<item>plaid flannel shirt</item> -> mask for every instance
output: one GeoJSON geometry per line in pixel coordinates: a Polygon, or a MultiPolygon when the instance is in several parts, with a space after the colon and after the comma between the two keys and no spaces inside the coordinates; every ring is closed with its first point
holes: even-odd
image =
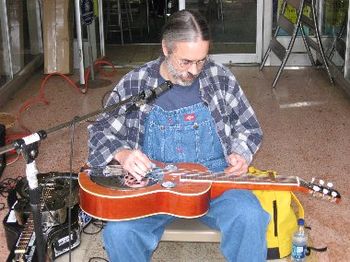
{"type": "MultiPolygon", "coordinates": [[[[201,97],[203,101],[208,107],[215,122],[218,135],[223,147],[225,156],[236,153],[241,155],[250,163],[254,154],[258,149],[262,140],[262,131],[254,112],[247,99],[235,78],[229,69],[210,60],[205,65],[199,76],[200,90],[201,97]]],[[[89,149],[88,164],[91,166],[98,166],[103,167],[109,163],[117,152],[123,149],[138,149],[142,150],[142,146],[145,130],[144,126],[145,118],[152,108],[151,104],[142,105],[139,110],[126,110],[130,105],[126,104],[111,112],[105,113],[100,116],[94,124],[88,126],[89,136],[89,149]]],[[[138,94],[144,90],[154,88],[158,86],[160,65],[165,58],[161,57],[156,60],[150,62],[130,72],[123,77],[114,89],[105,106],[115,104],[130,97],[138,94]]]]}

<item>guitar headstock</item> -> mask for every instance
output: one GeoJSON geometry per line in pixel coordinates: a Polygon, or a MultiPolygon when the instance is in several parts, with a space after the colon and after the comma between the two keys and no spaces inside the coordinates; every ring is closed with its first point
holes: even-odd
{"type": "Polygon", "coordinates": [[[341,199],[341,196],[339,192],[333,188],[333,183],[331,182],[327,182],[327,183],[323,180],[320,179],[318,183],[315,182],[315,178],[312,178],[311,182],[301,181],[301,185],[309,189],[309,191],[313,196],[328,200],[328,201],[333,202],[339,203],[341,199]]]}

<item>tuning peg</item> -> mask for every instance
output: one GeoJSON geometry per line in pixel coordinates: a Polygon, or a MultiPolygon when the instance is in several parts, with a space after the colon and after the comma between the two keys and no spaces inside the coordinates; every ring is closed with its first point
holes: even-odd
{"type": "Polygon", "coordinates": [[[327,185],[327,187],[332,188],[333,187],[333,183],[332,182],[328,182],[327,185]]]}
{"type": "Polygon", "coordinates": [[[330,191],[326,188],[325,187],[322,191],[322,192],[324,195],[328,195],[330,191]]]}
{"type": "Polygon", "coordinates": [[[334,199],[337,197],[338,197],[338,193],[334,191],[333,192],[332,190],[331,195],[334,199]]]}
{"type": "Polygon", "coordinates": [[[320,185],[323,186],[325,182],[323,182],[325,181],[320,179],[319,182],[320,185]]]}
{"type": "Polygon", "coordinates": [[[313,185],[312,188],[314,192],[320,192],[321,190],[321,188],[317,185],[313,185]]]}

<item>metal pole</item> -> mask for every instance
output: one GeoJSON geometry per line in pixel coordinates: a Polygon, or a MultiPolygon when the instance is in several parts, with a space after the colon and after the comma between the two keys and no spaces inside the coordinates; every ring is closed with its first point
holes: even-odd
{"type": "Polygon", "coordinates": [[[39,1],[37,0],[27,0],[27,6],[28,22],[28,26],[29,34],[31,37],[29,38],[30,42],[30,50],[31,54],[35,55],[39,54],[43,52],[42,46],[42,42],[41,17],[39,1]]]}
{"type": "Polygon", "coordinates": [[[185,9],[185,0],[179,0],[179,10],[181,10],[185,9]]]}
{"type": "Polygon", "coordinates": [[[46,246],[43,233],[42,226],[41,204],[40,203],[41,194],[41,190],[38,185],[38,180],[37,176],[39,172],[36,166],[35,160],[34,160],[37,155],[36,149],[33,149],[38,145],[32,145],[27,146],[23,145],[21,151],[24,158],[26,162],[26,178],[28,182],[29,190],[29,196],[30,204],[33,216],[35,237],[37,252],[37,257],[39,262],[44,262],[46,257],[46,251],[45,246],[46,246]]]}
{"type": "Polygon", "coordinates": [[[102,57],[105,57],[105,47],[104,30],[103,12],[103,5],[102,0],[98,0],[98,7],[99,21],[99,25],[100,43],[100,52],[102,57]]]}
{"type": "Polygon", "coordinates": [[[321,36],[324,32],[323,31],[324,22],[325,12],[325,1],[323,0],[318,0],[315,7],[317,11],[318,17],[317,15],[318,29],[320,33],[321,36]]]}
{"type": "Polygon", "coordinates": [[[348,11],[347,21],[346,43],[345,59],[344,64],[344,77],[349,83],[350,81],[350,6],[349,4],[348,11]]]}
{"type": "Polygon", "coordinates": [[[81,85],[85,85],[85,81],[84,76],[85,75],[84,64],[83,44],[82,42],[81,23],[80,3],[80,0],[75,0],[75,14],[76,20],[77,36],[78,48],[80,63],[79,69],[80,77],[80,83],[81,85]]]}
{"type": "Polygon", "coordinates": [[[11,41],[9,27],[8,23],[7,4],[7,0],[2,0],[0,3],[0,10],[1,14],[0,19],[4,44],[3,46],[4,46],[6,50],[4,50],[4,55],[8,63],[4,63],[5,71],[6,69],[6,74],[10,74],[9,75],[12,80],[14,75],[13,70],[12,58],[11,45],[11,41]]]}
{"type": "Polygon", "coordinates": [[[88,47],[90,62],[89,60],[90,64],[90,75],[92,80],[95,80],[94,65],[93,56],[91,38],[90,27],[94,25],[92,24],[88,25],[87,24],[87,29],[88,43],[88,47]]]}
{"type": "MultiPolygon", "coordinates": [[[[256,50],[255,50],[257,57],[257,61],[261,62],[260,61],[262,60],[263,52],[263,36],[264,28],[268,30],[272,30],[272,22],[271,23],[271,27],[268,29],[267,28],[269,27],[264,27],[264,15],[263,17],[264,12],[260,10],[264,10],[264,1],[257,1],[257,15],[256,20],[257,18],[256,25],[256,29],[257,27],[256,34],[256,50]]],[[[271,5],[271,9],[270,10],[273,14],[273,10],[272,3],[271,5]]],[[[271,21],[272,21],[272,14],[270,17],[271,21]]],[[[222,13],[222,17],[223,19],[223,15],[222,13]]]]}
{"type": "MultiPolygon", "coordinates": [[[[264,62],[264,55],[268,49],[270,40],[273,36],[272,32],[273,22],[273,6],[272,1],[258,1],[261,3],[257,5],[258,10],[257,11],[257,12],[263,14],[258,16],[262,18],[257,19],[257,28],[261,29],[263,31],[259,34],[257,29],[256,47],[257,45],[256,51],[257,53],[258,63],[263,62],[260,66],[264,66],[265,64],[270,65],[271,64],[271,60],[270,56],[266,57],[264,62]],[[262,29],[258,24],[261,20],[262,25],[262,29]]],[[[278,11],[277,13],[277,20],[278,18],[278,11]]],[[[263,68],[261,67],[260,71],[263,68]]]]}

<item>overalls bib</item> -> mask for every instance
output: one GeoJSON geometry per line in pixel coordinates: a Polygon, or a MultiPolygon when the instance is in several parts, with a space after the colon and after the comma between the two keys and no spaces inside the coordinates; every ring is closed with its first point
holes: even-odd
{"type": "Polygon", "coordinates": [[[210,170],[215,172],[220,171],[227,167],[221,143],[218,136],[215,128],[215,124],[207,107],[202,103],[198,103],[193,105],[175,110],[167,111],[156,105],[152,109],[145,121],[145,133],[143,147],[143,152],[151,159],[167,163],[190,162],[202,164],[210,170]]]}

